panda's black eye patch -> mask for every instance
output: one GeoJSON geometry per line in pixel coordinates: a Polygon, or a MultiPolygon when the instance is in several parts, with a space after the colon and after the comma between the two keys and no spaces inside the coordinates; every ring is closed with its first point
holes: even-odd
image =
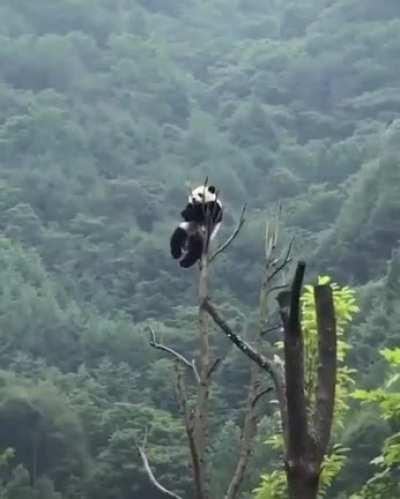
{"type": "Polygon", "coordinates": [[[202,198],[205,196],[201,193],[199,193],[199,197],[202,198]]]}

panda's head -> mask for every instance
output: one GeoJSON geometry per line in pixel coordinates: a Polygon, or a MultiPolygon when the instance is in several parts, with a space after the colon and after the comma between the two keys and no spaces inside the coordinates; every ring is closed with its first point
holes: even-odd
{"type": "Polygon", "coordinates": [[[205,184],[194,189],[189,196],[188,200],[190,204],[199,204],[215,202],[217,198],[216,188],[212,185],[206,186],[205,184]]]}

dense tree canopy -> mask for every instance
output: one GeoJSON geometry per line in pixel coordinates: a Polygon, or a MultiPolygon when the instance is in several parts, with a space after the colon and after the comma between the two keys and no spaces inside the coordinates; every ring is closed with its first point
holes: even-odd
{"type": "MultiPolygon", "coordinates": [[[[248,203],[248,220],[238,240],[219,260],[213,279],[213,293],[227,305],[227,315],[250,326],[258,297],[266,209],[281,202],[288,237],[296,235],[296,255],[306,257],[312,275],[329,274],[336,282],[356,288],[360,310],[347,336],[351,347],[348,358],[360,384],[375,389],[387,379],[387,366],[378,351],[398,346],[400,291],[400,169],[398,160],[400,96],[398,62],[400,47],[400,2],[394,0],[2,0],[0,7],[0,398],[0,496],[5,498],[100,499],[154,497],[134,448],[149,425],[153,444],[151,459],[162,482],[185,494],[189,489],[187,451],[169,377],[171,363],[149,348],[146,326],[150,320],[164,338],[192,357],[196,274],[181,271],[169,257],[168,239],[185,201],[187,183],[196,184],[208,175],[219,188],[226,207],[223,234],[229,234],[244,202],[248,203]]],[[[218,336],[215,347],[224,358],[213,396],[216,423],[211,460],[217,463],[213,491],[218,495],[231,470],[230,451],[237,441],[248,364],[218,336]]],[[[331,497],[345,497],[359,490],[374,471],[367,460],[379,454],[392,429],[371,407],[369,420],[353,406],[343,440],[355,446],[331,497]],[[378,437],[360,446],[367,427],[378,437]]],[[[245,490],[253,491],[265,466],[275,458],[259,439],[245,490]]],[[[273,414],[267,412],[264,426],[273,414]]]]}

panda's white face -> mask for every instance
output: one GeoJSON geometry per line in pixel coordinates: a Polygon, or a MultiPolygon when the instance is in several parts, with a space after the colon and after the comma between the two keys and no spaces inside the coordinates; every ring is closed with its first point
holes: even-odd
{"type": "Polygon", "coordinates": [[[208,203],[216,201],[216,190],[214,185],[206,186],[202,185],[194,189],[188,197],[189,203],[193,204],[208,203]]]}

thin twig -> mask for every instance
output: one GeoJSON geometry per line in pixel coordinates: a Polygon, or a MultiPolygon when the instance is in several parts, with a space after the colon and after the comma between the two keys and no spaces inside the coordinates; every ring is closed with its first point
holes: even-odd
{"type": "Polygon", "coordinates": [[[208,177],[207,175],[203,184],[203,195],[201,204],[202,206],[202,212],[203,218],[205,222],[204,228],[205,234],[203,234],[203,246],[202,253],[207,252],[208,250],[209,239],[210,219],[210,214],[206,212],[205,201],[205,194],[208,182],[208,177]]]}
{"type": "Polygon", "coordinates": [[[167,489],[159,483],[151,469],[146,453],[143,447],[139,446],[137,448],[143,463],[143,465],[148,476],[150,481],[155,488],[166,496],[171,497],[177,499],[182,499],[182,497],[167,489]]]}
{"type": "Polygon", "coordinates": [[[252,402],[252,406],[254,407],[261,398],[265,395],[273,390],[272,386],[267,388],[259,392],[254,398],[252,402]]]}
{"type": "Polygon", "coordinates": [[[208,378],[210,378],[214,372],[218,367],[220,364],[222,360],[221,358],[217,358],[214,362],[210,368],[208,372],[208,378]]]}
{"type": "Polygon", "coordinates": [[[223,499],[238,499],[246,471],[248,468],[249,460],[254,450],[254,439],[257,433],[258,425],[260,417],[253,402],[258,393],[260,371],[257,365],[253,363],[251,367],[251,375],[244,418],[241,428],[241,432],[239,444],[237,463],[226,493],[223,499]]]}
{"type": "Polygon", "coordinates": [[[193,359],[191,362],[178,352],[170,347],[164,345],[158,342],[153,328],[149,327],[151,335],[150,344],[153,348],[163,351],[171,355],[180,362],[188,368],[193,371],[195,377],[197,382],[200,382],[200,377],[196,367],[195,361],[193,359]]]}
{"type": "Polygon", "coordinates": [[[267,290],[267,295],[271,295],[270,294],[276,291],[280,291],[288,287],[288,286],[287,282],[286,284],[278,285],[272,287],[267,290]]]}
{"type": "MultiPolygon", "coordinates": [[[[211,229],[214,223],[214,218],[219,207],[218,203],[219,197],[219,190],[217,190],[215,194],[215,201],[212,208],[211,213],[208,214],[207,227],[207,252],[208,254],[210,239],[211,241],[211,229]]],[[[208,256],[208,263],[210,263],[210,259],[208,256]]]]}
{"type": "Polygon", "coordinates": [[[229,247],[239,234],[245,222],[245,215],[247,207],[246,203],[245,205],[243,205],[239,221],[234,231],[231,235],[224,243],[219,246],[215,252],[209,259],[209,263],[213,262],[217,257],[218,255],[222,253],[229,247]]]}
{"type": "Polygon", "coordinates": [[[271,282],[277,274],[283,270],[292,260],[292,258],[290,257],[294,241],[294,238],[292,238],[288,246],[288,248],[285,257],[280,265],[279,264],[268,278],[266,281],[271,282]]]}
{"type": "Polygon", "coordinates": [[[271,257],[275,250],[278,242],[279,236],[279,223],[281,212],[279,206],[276,213],[272,214],[271,221],[266,223],[265,242],[265,261],[268,265],[271,259],[271,257]]]}
{"type": "Polygon", "coordinates": [[[281,323],[279,323],[265,329],[265,330],[260,331],[262,332],[259,334],[263,336],[271,332],[279,330],[283,327],[281,323]]]}
{"type": "Polygon", "coordinates": [[[186,389],[184,378],[178,364],[175,365],[177,375],[176,380],[176,387],[177,399],[184,418],[185,429],[188,440],[192,461],[192,467],[196,485],[201,475],[201,465],[199,457],[198,448],[194,434],[195,415],[193,409],[188,408],[186,389]]]}
{"type": "Polygon", "coordinates": [[[179,408],[181,411],[185,419],[185,424],[187,421],[187,417],[188,413],[187,408],[187,398],[185,381],[183,375],[181,367],[178,363],[175,363],[176,382],[175,385],[176,397],[178,404],[179,408]]]}

